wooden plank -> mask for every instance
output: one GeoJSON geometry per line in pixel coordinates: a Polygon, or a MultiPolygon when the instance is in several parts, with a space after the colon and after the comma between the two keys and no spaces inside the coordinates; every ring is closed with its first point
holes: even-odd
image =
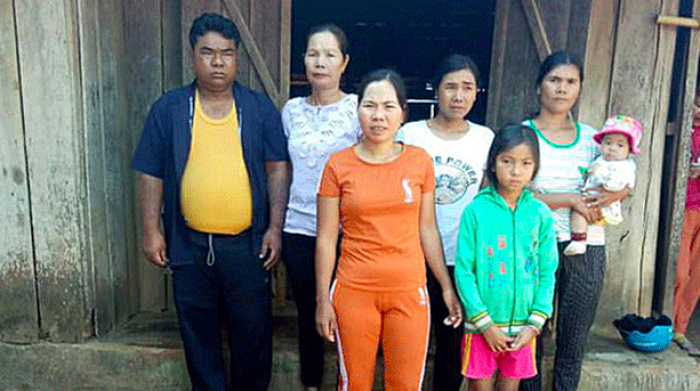
{"type": "MultiPolygon", "coordinates": [[[[105,141],[103,151],[104,193],[106,208],[107,234],[109,250],[109,287],[106,292],[112,292],[111,299],[114,303],[114,324],[126,321],[135,311],[124,298],[128,297],[130,280],[129,263],[136,261],[135,215],[124,211],[134,209],[134,183],[131,179],[130,161],[132,152],[129,128],[129,119],[122,114],[128,112],[127,88],[129,84],[126,73],[127,67],[125,51],[122,3],[111,0],[101,0],[99,4],[98,35],[98,43],[100,68],[100,106],[102,121],[102,127],[99,133],[105,141]]],[[[105,323],[100,331],[108,331],[113,327],[105,323]]],[[[94,132],[95,128],[87,131],[94,132]]]]}
{"type": "Polygon", "coordinates": [[[506,19],[502,22],[500,15],[497,23],[507,23],[504,47],[497,50],[503,52],[503,71],[499,71],[500,75],[498,79],[491,78],[491,84],[489,96],[489,110],[497,106],[497,112],[495,118],[489,113],[490,120],[489,125],[496,129],[508,123],[521,120],[533,114],[538,110],[539,105],[534,83],[538,72],[540,61],[527,24],[524,10],[520,0],[512,0],[505,15],[506,19]],[[491,93],[495,88],[499,100],[495,102],[491,101],[491,93]]]}
{"type": "Polygon", "coordinates": [[[0,139],[0,219],[3,223],[0,232],[0,303],[0,340],[4,342],[17,343],[28,343],[37,341],[39,336],[34,264],[29,195],[20,91],[21,83],[18,66],[13,2],[3,1],[0,5],[0,44],[0,91],[0,128],[2,132],[0,139]]]}
{"type": "Polygon", "coordinates": [[[88,280],[85,268],[87,263],[85,214],[85,166],[83,150],[80,95],[76,13],[72,2],[48,2],[40,0],[15,1],[20,74],[23,81],[21,91],[24,103],[25,139],[28,163],[28,179],[30,187],[36,270],[41,328],[48,340],[55,341],[80,341],[90,335],[91,312],[86,304],[88,280]]]}
{"type": "Polygon", "coordinates": [[[663,15],[659,15],[657,19],[657,24],[662,24],[680,27],[686,27],[695,29],[700,28],[700,21],[690,18],[673,16],[663,15]]]}
{"type": "Polygon", "coordinates": [[[279,85],[279,91],[280,93],[278,105],[280,109],[289,98],[290,89],[291,55],[291,37],[292,9],[291,0],[280,0],[281,4],[281,9],[279,38],[280,42],[279,85]]]}
{"type": "MultiPolygon", "coordinates": [[[[128,79],[131,84],[129,98],[129,129],[131,129],[132,152],[140,136],[141,130],[151,104],[162,95],[163,89],[162,77],[163,73],[162,66],[161,19],[160,3],[147,0],[132,0],[123,4],[126,24],[125,34],[126,56],[129,67],[128,79]]],[[[166,306],[165,297],[165,280],[163,271],[147,262],[140,251],[141,237],[141,225],[137,223],[138,253],[138,262],[132,266],[131,275],[138,275],[138,309],[143,310],[159,311],[166,306]]],[[[138,174],[133,174],[134,183],[138,174]]],[[[136,217],[141,215],[135,210],[136,217]]],[[[136,198],[133,192],[132,197],[136,198]]]]}
{"type": "Polygon", "coordinates": [[[182,86],[183,77],[183,48],[182,19],[182,0],[161,0],[161,9],[162,13],[161,17],[162,41],[163,83],[163,88],[165,91],[182,86]]]}
{"type": "MultiPolygon", "coordinates": [[[[569,8],[568,29],[566,32],[566,39],[565,44],[561,47],[566,47],[566,50],[578,56],[581,60],[585,59],[589,32],[589,26],[593,26],[592,19],[592,14],[596,0],[580,0],[578,1],[572,1],[569,8]]],[[[584,67],[585,73],[587,73],[588,69],[584,67]]],[[[594,29],[600,28],[597,25],[594,29]]],[[[608,2],[614,4],[617,2],[608,2]]]]}
{"type": "Polygon", "coordinates": [[[607,240],[608,272],[601,300],[606,305],[599,308],[595,326],[601,333],[613,336],[617,333],[610,325],[612,320],[626,313],[650,314],[655,270],[657,235],[659,218],[660,188],[663,161],[666,121],[675,33],[671,33],[666,29],[660,31],[653,18],[663,9],[677,9],[678,1],[670,1],[663,4],[641,0],[622,0],[619,10],[618,21],[608,113],[629,115],[640,120],[645,129],[642,145],[642,154],[636,158],[638,178],[632,196],[623,204],[624,224],[606,228],[607,240]]]}
{"type": "Polygon", "coordinates": [[[229,15],[238,28],[244,45],[251,58],[252,63],[265,88],[267,95],[275,102],[279,101],[279,92],[270,72],[251,32],[248,27],[245,19],[239,7],[231,0],[221,0],[227,10],[229,15]]]}
{"type": "Polygon", "coordinates": [[[521,0],[522,5],[526,16],[526,20],[530,28],[531,34],[537,50],[540,60],[544,60],[548,55],[552,53],[552,45],[550,42],[544,23],[541,9],[537,0],[521,0]]]}
{"type": "MultiPolygon", "coordinates": [[[[278,107],[281,108],[279,100],[279,83],[280,49],[281,7],[280,0],[266,0],[264,1],[251,1],[249,13],[248,26],[261,53],[267,69],[272,77],[272,81],[275,85],[278,92],[277,100],[273,100],[278,107]]],[[[257,71],[255,73],[255,84],[251,84],[251,88],[257,89],[263,91],[264,87],[257,71]]]]}
{"type": "Polygon", "coordinates": [[[108,239],[105,194],[104,169],[104,139],[102,134],[103,120],[101,109],[100,73],[99,44],[99,13],[94,1],[83,1],[77,3],[79,24],[80,63],[81,101],[83,114],[84,146],[85,150],[80,152],[86,156],[87,210],[88,229],[86,233],[88,239],[87,258],[88,263],[86,267],[91,282],[89,293],[89,305],[94,308],[95,332],[99,335],[113,326],[115,313],[114,302],[114,294],[111,284],[111,266],[109,260],[111,256],[108,239]]]}
{"type": "MultiPolygon", "coordinates": [[[[251,59],[248,49],[242,41],[238,48],[238,71],[236,80],[246,87],[260,91],[264,91],[264,87],[258,77],[251,59]]],[[[240,10],[242,15],[246,18],[246,22],[250,20],[250,15],[252,4],[255,0],[236,0],[236,3],[240,10]]],[[[224,7],[223,15],[229,16],[224,7]]],[[[223,9],[223,2],[220,1],[222,7],[223,9]]]]}
{"type": "Polygon", "coordinates": [[[492,55],[490,67],[490,75],[488,96],[486,122],[487,126],[497,130],[497,121],[499,110],[501,107],[500,103],[502,90],[504,87],[501,82],[505,66],[505,54],[507,47],[508,22],[509,18],[510,2],[506,0],[499,0],[496,4],[494,27],[492,43],[493,41],[492,55]]]}
{"type": "Polygon", "coordinates": [[[580,121],[596,127],[601,126],[605,120],[608,112],[616,34],[617,18],[619,3],[615,1],[603,0],[592,0],[590,18],[588,24],[584,55],[581,58],[583,62],[585,78],[578,106],[578,117],[580,121]]]}
{"type": "MultiPolygon", "coordinates": [[[[664,258],[666,265],[660,269],[662,273],[659,277],[660,285],[659,289],[661,297],[659,312],[672,316],[673,310],[674,291],[678,254],[685,210],[685,199],[687,188],[687,177],[690,154],[686,152],[690,150],[693,119],[692,115],[698,74],[694,71],[685,72],[681,122],[674,152],[676,158],[675,169],[675,179],[671,212],[671,220],[667,231],[669,235],[667,246],[667,253],[664,258]]],[[[698,59],[700,55],[700,30],[693,30],[690,34],[690,43],[687,54],[686,69],[693,70],[698,69],[698,59]]],[[[700,18],[700,1],[695,1],[693,8],[693,18],[700,18]]]]}

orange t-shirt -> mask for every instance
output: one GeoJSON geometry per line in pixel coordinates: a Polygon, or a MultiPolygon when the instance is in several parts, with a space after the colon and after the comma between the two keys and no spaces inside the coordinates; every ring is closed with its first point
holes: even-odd
{"type": "Polygon", "coordinates": [[[337,278],[339,284],[358,289],[377,291],[395,291],[408,290],[425,285],[426,273],[424,254],[421,247],[419,233],[419,213],[422,194],[434,191],[435,181],[432,161],[427,153],[418,147],[405,145],[402,154],[392,162],[377,164],[368,163],[357,157],[353,147],[347,148],[331,156],[325,166],[318,195],[328,197],[339,197],[339,214],[343,232],[337,278]]]}

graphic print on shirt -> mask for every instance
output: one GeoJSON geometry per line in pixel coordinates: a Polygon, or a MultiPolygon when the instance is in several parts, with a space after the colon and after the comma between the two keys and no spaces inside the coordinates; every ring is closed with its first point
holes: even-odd
{"type": "Polygon", "coordinates": [[[412,190],[410,186],[410,179],[404,178],[402,181],[402,186],[405,194],[404,203],[412,203],[413,201],[413,197],[412,190]]]}
{"type": "Polygon", "coordinates": [[[435,197],[436,204],[451,204],[460,200],[467,192],[470,186],[478,186],[477,179],[477,172],[469,163],[453,157],[437,156],[433,158],[434,162],[436,182],[435,197]]]}

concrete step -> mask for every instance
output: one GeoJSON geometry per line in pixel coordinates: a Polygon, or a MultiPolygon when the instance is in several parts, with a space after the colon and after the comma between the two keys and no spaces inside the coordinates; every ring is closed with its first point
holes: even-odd
{"type": "MultiPolygon", "coordinates": [[[[45,342],[28,345],[0,344],[0,391],[42,391],[46,390],[107,391],[189,391],[189,383],[175,320],[173,314],[141,314],[115,333],[81,344],[56,344],[45,342]]],[[[639,353],[626,348],[621,339],[591,336],[582,372],[580,391],[618,391],[622,390],[647,391],[700,391],[700,367],[697,361],[681,352],[675,346],[661,353],[647,354],[639,353]]],[[[296,351],[296,322],[294,316],[282,315],[275,318],[273,377],[270,391],[289,391],[302,390],[298,373],[298,355],[296,351]]],[[[334,390],[337,369],[334,346],[328,343],[323,390],[334,390]]],[[[551,378],[552,357],[545,359],[545,379],[551,378]]],[[[375,380],[375,390],[382,390],[382,370],[380,365],[375,380]]],[[[424,390],[429,390],[431,372],[429,363],[424,390]]]]}

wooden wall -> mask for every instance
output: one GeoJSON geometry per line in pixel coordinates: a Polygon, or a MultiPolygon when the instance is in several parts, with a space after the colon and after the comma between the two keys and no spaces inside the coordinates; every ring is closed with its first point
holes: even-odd
{"type": "MultiPolygon", "coordinates": [[[[131,136],[131,143],[128,153],[129,157],[134,151],[151,104],[166,91],[181,85],[182,75],[181,36],[180,29],[181,7],[180,1],[163,0],[159,1],[145,0],[130,0],[124,2],[123,10],[125,27],[126,66],[129,83],[128,90],[128,132],[131,136]]],[[[132,287],[136,292],[132,297],[132,304],[140,311],[159,311],[173,308],[170,289],[169,276],[161,269],[148,263],[139,249],[131,270],[133,274],[132,287]]],[[[136,223],[137,248],[140,249],[141,225],[136,223]]],[[[138,219],[139,215],[134,204],[129,213],[138,219]]],[[[136,180],[136,173],[132,173],[130,177],[132,185],[136,180]]],[[[134,197],[136,187],[132,187],[134,197]]]]}
{"type": "Polygon", "coordinates": [[[24,121],[22,107],[21,83],[17,53],[17,45],[15,10],[12,2],[2,1],[0,5],[0,42],[4,43],[0,48],[0,92],[0,127],[2,131],[0,138],[0,223],[0,273],[0,340],[8,342],[30,342],[38,339],[38,316],[36,294],[33,243],[32,237],[27,158],[25,151],[24,121]]]}
{"type": "Polygon", "coordinates": [[[592,18],[588,39],[590,47],[585,60],[590,79],[586,81],[585,91],[586,97],[581,101],[580,120],[599,126],[608,115],[623,114],[639,119],[645,130],[642,142],[642,154],[636,158],[638,178],[632,196],[623,203],[624,224],[607,228],[608,273],[596,322],[597,329],[612,335],[616,334],[609,326],[612,321],[628,313],[647,315],[651,312],[657,257],[656,250],[659,221],[661,182],[665,140],[676,32],[675,27],[659,27],[656,23],[656,15],[677,15],[679,1],[653,2],[642,0],[622,0],[613,2],[597,0],[593,3],[596,11],[592,18]]]}
{"type": "Polygon", "coordinates": [[[123,4],[120,0],[75,0],[53,1],[1,1],[2,29],[0,81],[2,85],[2,133],[0,139],[0,188],[2,232],[0,243],[0,340],[7,342],[31,342],[40,339],[61,342],[76,342],[104,333],[133,314],[137,308],[132,302],[134,274],[128,265],[135,263],[136,244],[133,199],[133,181],[129,168],[133,140],[128,125],[129,80],[126,67],[123,4]]]}

